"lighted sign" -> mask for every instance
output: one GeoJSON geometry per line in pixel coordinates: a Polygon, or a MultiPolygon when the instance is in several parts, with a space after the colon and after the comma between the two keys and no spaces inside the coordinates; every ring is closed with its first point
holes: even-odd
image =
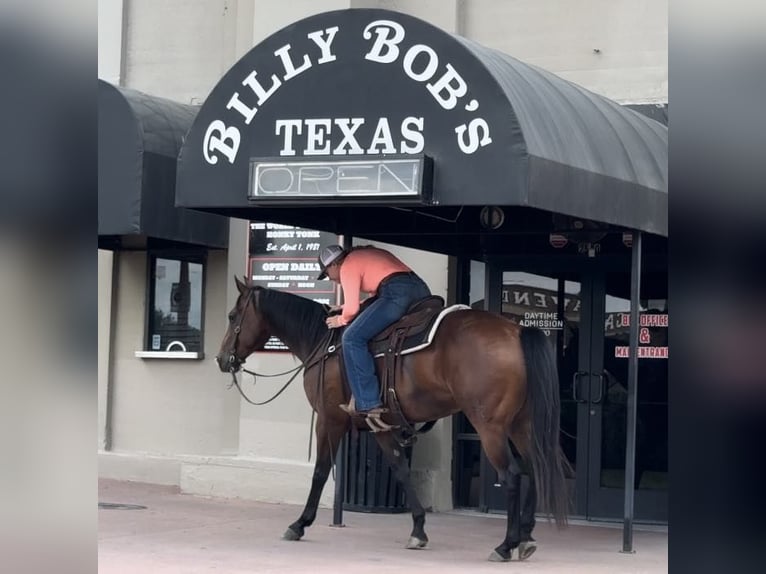
{"type": "Polygon", "coordinates": [[[385,198],[422,199],[430,181],[427,158],[422,156],[415,158],[396,158],[353,160],[299,160],[287,162],[270,159],[251,159],[249,199],[257,201],[268,200],[285,200],[305,198],[385,198]]]}

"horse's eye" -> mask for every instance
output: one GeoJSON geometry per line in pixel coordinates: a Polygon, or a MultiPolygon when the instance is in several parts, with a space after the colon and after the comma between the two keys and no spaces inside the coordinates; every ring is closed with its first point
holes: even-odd
{"type": "Polygon", "coordinates": [[[235,318],[236,320],[236,315],[234,313],[230,313],[228,316],[230,322],[234,322],[235,318]]]}

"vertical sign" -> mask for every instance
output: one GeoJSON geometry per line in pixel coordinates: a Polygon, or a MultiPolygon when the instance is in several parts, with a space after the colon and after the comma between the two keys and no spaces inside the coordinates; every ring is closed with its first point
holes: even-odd
{"type": "MultiPolygon", "coordinates": [[[[317,281],[316,277],[319,273],[318,255],[321,249],[328,245],[341,243],[338,236],[334,234],[292,226],[261,222],[250,222],[249,267],[250,278],[255,285],[299,295],[323,304],[332,305],[337,304],[337,288],[331,280],[317,281]]],[[[273,337],[265,344],[264,351],[288,351],[287,347],[277,338],[273,337]]]]}

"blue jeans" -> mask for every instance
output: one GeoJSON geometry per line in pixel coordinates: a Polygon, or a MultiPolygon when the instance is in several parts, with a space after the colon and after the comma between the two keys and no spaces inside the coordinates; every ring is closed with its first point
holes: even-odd
{"type": "Polygon", "coordinates": [[[368,342],[377,335],[404,315],[412,303],[431,295],[429,288],[420,278],[413,274],[396,276],[387,281],[379,288],[376,300],[352,321],[343,334],[342,339],[342,350],[351,389],[356,402],[357,411],[366,411],[381,405],[379,383],[375,370],[374,359],[368,349],[368,342]]]}

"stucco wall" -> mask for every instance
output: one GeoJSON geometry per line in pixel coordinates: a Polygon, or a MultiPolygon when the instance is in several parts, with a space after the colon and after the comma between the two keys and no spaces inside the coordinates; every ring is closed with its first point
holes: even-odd
{"type": "Polygon", "coordinates": [[[212,359],[222,338],[225,319],[225,286],[226,252],[213,251],[209,253],[206,271],[204,361],[137,359],[133,353],[143,349],[144,334],[147,257],[146,252],[124,252],[119,255],[118,264],[119,288],[116,293],[115,320],[117,327],[114,337],[112,391],[112,446],[114,450],[158,454],[218,454],[236,449],[238,412],[236,399],[228,392],[212,359]]]}

